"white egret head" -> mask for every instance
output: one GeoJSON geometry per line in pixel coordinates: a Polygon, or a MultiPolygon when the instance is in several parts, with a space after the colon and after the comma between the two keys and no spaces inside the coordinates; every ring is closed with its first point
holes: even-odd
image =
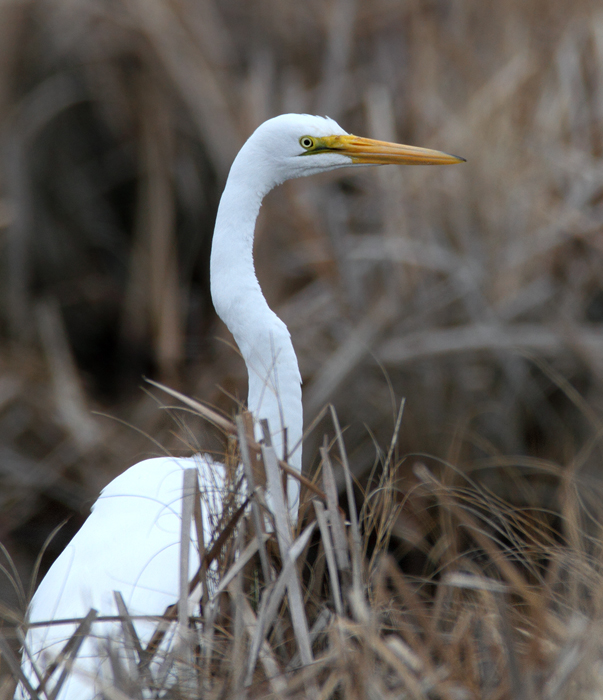
{"type": "Polygon", "coordinates": [[[330,118],[307,115],[285,114],[266,121],[256,129],[241,150],[235,161],[232,174],[246,177],[246,182],[255,181],[258,188],[264,193],[286,180],[343,167],[363,165],[398,164],[422,165],[435,164],[450,164],[462,162],[463,158],[430,149],[392,143],[359,137],[349,134],[330,118]]]}

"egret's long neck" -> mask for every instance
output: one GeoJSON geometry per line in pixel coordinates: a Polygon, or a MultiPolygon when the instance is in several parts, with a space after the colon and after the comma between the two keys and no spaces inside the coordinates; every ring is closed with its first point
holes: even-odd
{"type": "MultiPolygon", "coordinates": [[[[268,419],[274,445],[280,458],[286,456],[291,465],[301,470],[301,439],[303,432],[301,381],[297,360],[287,327],[268,306],[256,277],[253,258],[254,229],[261,202],[271,185],[263,184],[261,176],[252,178],[240,160],[242,152],[233,165],[219,206],[213,240],[210,266],[212,299],[217,312],[235,338],[247,366],[249,381],[248,407],[256,422],[256,435],[260,438],[259,419],[268,419]],[[286,427],[286,445],[283,437],[286,427]]],[[[298,499],[290,484],[289,501],[298,499]]]]}

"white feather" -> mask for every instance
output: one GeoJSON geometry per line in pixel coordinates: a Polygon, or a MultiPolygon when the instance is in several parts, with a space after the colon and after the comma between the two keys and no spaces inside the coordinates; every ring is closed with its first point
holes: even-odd
{"type": "MultiPolygon", "coordinates": [[[[352,164],[350,158],[339,154],[327,153],[304,157],[299,140],[304,135],[319,137],[347,133],[331,119],[306,115],[281,115],[262,124],[246,142],[233,163],[218,210],[211,256],[211,291],[215,308],[234,336],[246,363],[249,377],[248,405],[257,423],[267,417],[278,454],[301,471],[303,422],[300,372],[287,327],[268,307],[256,278],[253,260],[254,227],[263,197],[284,180],[352,164]],[[284,428],[288,429],[285,455],[284,428]]],[[[209,541],[221,509],[220,493],[224,486],[224,466],[202,455],[187,459],[165,458],[142,461],[111,482],[103,491],[84,525],[52,566],[38,588],[30,606],[29,619],[34,622],[85,617],[92,606],[102,615],[116,615],[113,590],[120,591],[131,614],[159,615],[178,598],[178,573],[182,478],[182,470],[196,465],[207,506],[204,522],[205,538],[209,541]]],[[[119,625],[94,623],[93,637],[85,642],[73,671],[57,700],[88,700],[96,695],[98,687],[92,679],[103,672],[97,639],[118,634],[119,625]]],[[[46,668],[76,628],[73,624],[29,629],[25,642],[40,669],[46,668]]],[[[294,518],[298,510],[299,484],[289,478],[289,504],[294,518]]],[[[137,622],[136,627],[143,643],[148,642],[155,625],[137,622]]],[[[35,684],[31,664],[24,658],[23,669],[30,681],[35,684]]],[[[198,552],[190,560],[190,574],[197,570],[199,562],[198,552]]],[[[26,697],[20,686],[16,698],[26,697]]]]}

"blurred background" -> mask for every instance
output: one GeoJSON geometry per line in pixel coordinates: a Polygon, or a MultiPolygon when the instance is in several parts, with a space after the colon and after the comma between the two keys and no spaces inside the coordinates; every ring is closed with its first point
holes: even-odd
{"type": "MultiPolygon", "coordinates": [[[[401,493],[418,452],[423,460],[446,461],[513,502],[549,505],[556,469],[581,469],[586,483],[600,471],[603,394],[603,17],[597,2],[556,0],[328,0],[291,3],[275,0],[1,0],[0,11],[0,536],[28,586],[34,561],[53,527],[70,518],[49,546],[43,571],[80,526],[103,485],[134,462],[158,454],[225,450],[219,435],[192,414],[167,408],[169,397],[143,383],[148,376],[232,414],[247,392],[244,366],[210,302],[208,279],[209,253],[217,203],[232,159],[250,132],[265,119],[285,111],[330,115],[351,133],[440,149],[466,157],[460,166],[355,169],[287,183],[266,198],[255,235],[258,275],[270,304],[289,326],[302,369],[307,424],[331,401],[344,425],[351,464],[361,486],[388,449],[402,398],[406,399],[397,448],[401,493]],[[533,474],[519,492],[511,475],[514,469],[533,474]]],[[[307,438],[305,467],[311,472],[323,434],[333,430],[325,421],[307,438]]],[[[0,601],[19,606],[8,579],[0,574],[0,601]]]]}

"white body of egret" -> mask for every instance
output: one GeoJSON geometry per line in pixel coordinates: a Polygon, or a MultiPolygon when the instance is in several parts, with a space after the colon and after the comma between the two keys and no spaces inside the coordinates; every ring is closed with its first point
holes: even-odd
{"type": "MultiPolygon", "coordinates": [[[[360,138],[348,134],[330,118],[289,114],[268,120],[253,133],[234,160],[218,209],[211,255],[211,294],[217,312],[233,334],[247,367],[249,380],[248,407],[255,420],[257,438],[259,419],[268,419],[276,454],[301,471],[303,421],[300,372],[288,329],[267,304],[256,277],[253,260],[254,227],[263,197],[284,180],[354,165],[390,164],[452,164],[463,159],[436,151],[360,138]]],[[[113,591],[120,591],[131,615],[159,615],[178,598],[178,581],[182,478],[183,469],[197,467],[205,505],[206,542],[211,540],[212,519],[220,514],[224,467],[203,454],[186,459],[168,458],[149,459],[130,468],[104,488],[87,521],[55,562],[38,587],[29,610],[29,622],[82,618],[94,607],[101,616],[117,614],[113,591]]],[[[89,700],[100,692],[98,649],[95,639],[117,634],[120,629],[113,623],[98,623],[80,650],[74,668],[59,693],[58,700],[89,700]]],[[[74,632],[75,623],[29,628],[25,643],[37,666],[43,671],[74,632]]],[[[300,484],[289,477],[288,498],[291,511],[296,516],[300,484]]],[[[154,625],[135,623],[142,643],[149,641],[154,625]]],[[[26,653],[22,668],[34,687],[38,685],[26,653]]],[[[199,569],[199,555],[191,556],[190,573],[199,569]]],[[[28,697],[20,685],[15,698],[28,697]]]]}

